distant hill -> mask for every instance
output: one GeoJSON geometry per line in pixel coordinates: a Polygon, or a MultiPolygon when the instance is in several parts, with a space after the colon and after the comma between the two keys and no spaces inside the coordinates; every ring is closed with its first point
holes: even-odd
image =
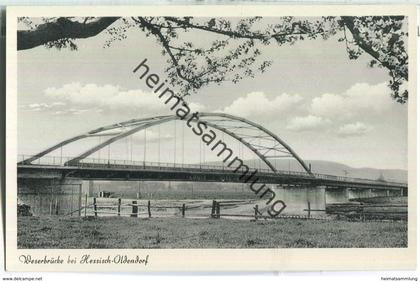
{"type": "Polygon", "coordinates": [[[388,181],[407,182],[407,178],[408,174],[407,170],[397,169],[386,169],[364,168],[357,168],[351,167],[347,165],[335,162],[318,160],[311,160],[307,163],[311,163],[312,172],[317,173],[344,176],[360,178],[371,179],[375,180],[381,177],[382,174],[384,180],[388,181]]]}
{"type": "MultiPolygon", "coordinates": [[[[386,169],[364,168],[357,168],[351,167],[347,165],[336,162],[319,160],[305,160],[306,163],[311,164],[311,168],[313,173],[327,174],[331,175],[370,179],[376,180],[382,176],[384,180],[388,181],[407,182],[407,170],[397,169],[386,169]]],[[[276,159],[276,169],[281,170],[288,171],[290,166],[290,171],[303,171],[303,170],[298,162],[294,160],[280,159],[276,159]]],[[[244,163],[250,166],[253,166],[254,160],[244,160],[244,163]]],[[[206,163],[212,165],[210,164],[220,165],[220,163],[206,163]]]]}

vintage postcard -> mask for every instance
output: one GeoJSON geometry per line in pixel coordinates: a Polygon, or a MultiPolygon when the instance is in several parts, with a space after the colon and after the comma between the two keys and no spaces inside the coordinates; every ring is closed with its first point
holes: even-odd
{"type": "Polygon", "coordinates": [[[282,5],[206,6],[172,6],[96,7],[8,7],[7,12],[7,66],[6,269],[16,271],[243,271],[393,270],[414,269],[416,265],[416,45],[416,6],[286,6],[282,5]]]}

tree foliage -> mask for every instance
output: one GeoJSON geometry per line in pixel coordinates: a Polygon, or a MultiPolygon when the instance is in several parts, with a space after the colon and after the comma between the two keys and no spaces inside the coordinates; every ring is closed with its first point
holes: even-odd
{"type": "Polygon", "coordinates": [[[390,75],[389,86],[392,96],[397,102],[404,103],[408,100],[408,92],[405,86],[408,80],[407,29],[406,17],[400,16],[380,16],[352,17],[345,16],[341,17],[331,17],[309,18],[281,17],[270,23],[259,17],[253,17],[237,19],[229,18],[162,17],[100,18],[44,18],[41,24],[36,25],[28,18],[20,18],[20,22],[30,27],[29,29],[18,31],[18,49],[23,50],[42,45],[49,47],[78,49],[75,39],[92,37],[105,30],[109,35],[104,47],[110,47],[113,42],[126,39],[129,30],[139,29],[148,37],[154,39],[161,48],[163,54],[167,59],[166,73],[170,83],[186,95],[194,92],[203,87],[214,83],[219,84],[229,81],[235,83],[246,77],[252,77],[263,72],[271,65],[273,61],[264,58],[263,54],[265,46],[274,44],[278,46],[291,45],[303,40],[326,39],[333,38],[343,43],[351,60],[358,59],[364,52],[371,56],[370,67],[385,68],[390,75]],[[208,37],[212,40],[203,40],[208,37]]]}

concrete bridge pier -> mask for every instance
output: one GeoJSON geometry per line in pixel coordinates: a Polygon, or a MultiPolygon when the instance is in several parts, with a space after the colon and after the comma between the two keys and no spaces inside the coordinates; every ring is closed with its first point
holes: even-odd
{"type": "Polygon", "coordinates": [[[390,196],[389,190],[379,189],[371,189],[371,192],[372,196],[370,197],[383,197],[390,196]]]}
{"type": "Polygon", "coordinates": [[[338,188],[328,187],[326,190],[326,204],[342,203],[346,203],[351,201],[349,200],[352,199],[378,197],[403,196],[403,189],[399,190],[380,189],[370,188],[365,189],[345,188],[346,187],[338,188]]]}
{"type": "Polygon", "coordinates": [[[404,192],[402,188],[401,190],[389,190],[390,194],[390,196],[404,196],[404,192]]]}
{"type": "MultiPolygon", "coordinates": [[[[36,216],[41,215],[63,215],[80,209],[83,204],[82,191],[82,179],[66,178],[18,178],[18,204],[26,204],[30,206],[31,213],[36,216]]],[[[77,216],[79,212],[76,212],[71,215],[77,216]]]]}
{"type": "Polygon", "coordinates": [[[375,195],[372,191],[372,189],[356,189],[348,188],[349,199],[366,198],[375,197],[375,195]]]}
{"type": "Polygon", "coordinates": [[[347,188],[327,188],[325,193],[326,197],[326,203],[328,204],[341,203],[345,203],[349,202],[349,189],[347,188]]]}
{"type": "Polygon", "coordinates": [[[97,195],[99,194],[96,194],[100,192],[95,192],[94,182],[93,180],[89,180],[88,183],[88,192],[87,192],[89,197],[99,196],[97,195]]]}
{"type": "Polygon", "coordinates": [[[307,216],[309,212],[305,210],[310,206],[311,211],[311,217],[320,217],[325,216],[326,212],[325,211],[325,186],[313,186],[291,185],[279,185],[273,188],[276,194],[276,200],[282,200],[286,205],[286,207],[280,215],[290,215],[307,216]]]}

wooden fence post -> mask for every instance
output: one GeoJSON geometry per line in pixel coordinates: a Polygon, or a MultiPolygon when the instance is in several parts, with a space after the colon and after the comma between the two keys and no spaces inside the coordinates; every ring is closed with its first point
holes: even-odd
{"type": "Polygon", "coordinates": [[[133,206],[132,207],[132,212],[131,217],[137,217],[138,215],[138,210],[137,201],[132,201],[133,206]]]}
{"type": "Polygon", "coordinates": [[[58,215],[59,213],[59,202],[58,204],[59,200],[58,202],[58,196],[56,196],[55,205],[55,214],[58,215]]]}
{"type": "Polygon", "coordinates": [[[97,199],[95,196],[93,199],[94,213],[95,217],[97,217],[97,199]]]}
{"type": "Polygon", "coordinates": [[[120,216],[121,208],[121,198],[118,198],[118,203],[117,210],[118,216],[120,216]]]}
{"type": "Polygon", "coordinates": [[[151,217],[151,203],[149,199],[148,201],[148,215],[150,219],[151,217]]]}
{"type": "MultiPolygon", "coordinates": [[[[79,189],[78,204],[78,210],[79,208],[78,214],[79,218],[81,216],[82,202],[82,184],[79,184],[79,189]]],[[[72,190],[73,192],[73,189],[72,190]]]]}
{"type": "Polygon", "coordinates": [[[255,205],[254,209],[255,213],[254,211],[255,215],[255,220],[258,220],[258,205],[255,205]]]}
{"type": "MultiPolygon", "coordinates": [[[[70,203],[71,201],[70,206],[70,216],[74,215],[73,214],[73,201],[74,193],[73,188],[72,186],[71,193],[71,198],[70,203]]],[[[79,211],[80,213],[80,209],[79,207],[79,211]]]]}
{"type": "Polygon", "coordinates": [[[308,207],[308,218],[310,218],[311,214],[311,208],[309,200],[307,203],[308,205],[307,209],[308,207]]]}
{"type": "Polygon", "coordinates": [[[364,208],[362,205],[361,210],[361,217],[362,221],[365,221],[365,215],[364,208]]]}
{"type": "Polygon", "coordinates": [[[219,218],[220,218],[220,205],[219,201],[216,205],[216,213],[217,211],[216,217],[219,218]]]}
{"type": "Polygon", "coordinates": [[[84,211],[84,215],[86,218],[87,211],[88,199],[88,195],[86,192],[85,197],[85,202],[84,211]]]}
{"type": "Polygon", "coordinates": [[[49,197],[50,197],[49,213],[49,215],[52,215],[53,213],[53,209],[54,193],[53,187],[51,184],[51,192],[49,197]]]}
{"type": "Polygon", "coordinates": [[[216,208],[216,202],[214,199],[212,203],[211,217],[214,218],[215,218],[216,208]]]}
{"type": "Polygon", "coordinates": [[[185,202],[182,206],[182,216],[184,219],[185,215],[185,202]]]}

